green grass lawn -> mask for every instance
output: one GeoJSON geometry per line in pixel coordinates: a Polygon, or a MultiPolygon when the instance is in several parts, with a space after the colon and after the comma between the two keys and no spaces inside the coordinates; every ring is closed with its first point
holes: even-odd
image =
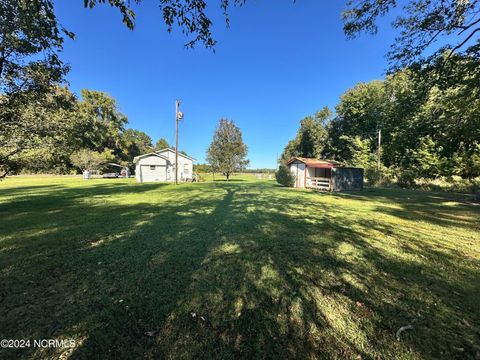
{"type": "Polygon", "coordinates": [[[236,177],[230,182],[173,185],[169,184],[136,184],[133,179],[94,180],[60,177],[17,177],[0,182],[0,339],[75,339],[76,347],[69,349],[0,349],[0,358],[112,358],[184,358],[189,359],[234,358],[439,359],[479,359],[480,352],[480,208],[461,195],[401,190],[366,190],[358,193],[326,194],[278,187],[271,181],[256,181],[252,178],[236,177]],[[399,342],[395,336],[397,329],[410,324],[414,329],[403,331],[399,342]]]}

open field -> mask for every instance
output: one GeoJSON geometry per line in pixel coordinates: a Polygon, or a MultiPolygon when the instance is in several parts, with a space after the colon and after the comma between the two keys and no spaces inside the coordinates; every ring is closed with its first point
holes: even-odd
{"type": "Polygon", "coordinates": [[[97,180],[56,177],[18,177],[0,182],[0,339],[75,339],[76,347],[69,349],[0,349],[0,358],[57,358],[60,354],[74,358],[207,358],[332,358],[433,359],[442,358],[479,359],[480,353],[480,206],[472,205],[465,196],[402,190],[375,190],[346,194],[323,194],[278,187],[271,181],[256,181],[245,176],[230,182],[172,185],[168,184],[136,184],[133,179],[97,180]],[[396,330],[407,324],[414,327],[401,333],[399,342],[395,337],[396,330]]]}

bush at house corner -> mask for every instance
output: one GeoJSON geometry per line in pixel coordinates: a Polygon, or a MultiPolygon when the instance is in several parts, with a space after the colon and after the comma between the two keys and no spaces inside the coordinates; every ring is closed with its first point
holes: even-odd
{"type": "Polygon", "coordinates": [[[275,174],[276,181],[281,185],[288,187],[293,187],[295,180],[294,176],[291,173],[288,167],[283,165],[280,165],[276,173],[275,174]]]}

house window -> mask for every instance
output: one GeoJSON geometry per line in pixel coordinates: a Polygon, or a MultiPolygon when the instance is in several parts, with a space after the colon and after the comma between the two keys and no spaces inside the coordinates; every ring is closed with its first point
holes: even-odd
{"type": "Polygon", "coordinates": [[[150,165],[150,170],[155,170],[155,165],[150,165]]]}
{"type": "Polygon", "coordinates": [[[186,163],[184,166],[184,174],[189,174],[189,167],[186,163]]]}

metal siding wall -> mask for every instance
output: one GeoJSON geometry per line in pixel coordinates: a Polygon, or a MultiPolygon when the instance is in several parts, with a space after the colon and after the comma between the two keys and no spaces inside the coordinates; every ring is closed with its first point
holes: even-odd
{"type": "Polygon", "coordinates": [[[295,180],[294,187],[298,187],[298,165],[297,167],[298,163],[299,162],[295,161],[289,165],[291,174],[295,177],[295,180]]]}
{"type": "Polygon", "coordinates": [[[333,191],[359,191],[363,190],[363,168],[332,168],[332,183],[333,191]]]}
{"type": "Polygon", "coordinates": [[[298,172],[298,185],[297,187],[301,188],[305,188],[305,171],[306,165],[302,163],[298,163],[300,164],[297,164],[298,172]]]}
{"type": "MultiPolygon", "coordinates": [[[[140,159],[136,165],[136,178],[138,182],[151,182],[155,181],[170,182],[174,181],[175,174],[173,164],[175,159],[174,152],[168,151],[161,154],[163,156],[170,158],[170,164],[163,158],[153,155],[140,159]],[[147,168],[145,172],[145,166],[149,166],[154,164],[159,170],[157,174],[153,174],[147,168]]],[[[178,173],[179,181],[192,179],[193,169],[193,161],[189,159],[179,155],[179,169],[178,173]],[[184,174],[185,164],[188,168],[188,174],[184,174]]]]}
{"type": "MultiPolygon", "coordinates": [[[[186,179],[191,180],[193,176],[193,161],[189,159],[184,157],[179,153],[178,160],[179,164],[178,171],[178,176],[179,182],[186,179]],[[186,174],[184,173],[185,165],[187,165],[190,173],[186,174]]],[[[162,155],[168,157],[172,164],[176,163],[175,162],[175,152],[168,150],[160,153],[162,155]]],[[[175,175],[175,171],[173,167],[172,167],[169,181],[174,181],[175,175]]]]}
{"type": "Polygon", "coordinates": [[[157,156],[153,155],[146,157],[139,160],[136,166],[136,177],[138,182],[161,182],[166,181],[166,160],[157,156]],[[149,167],[153,165],[157,168],[154,170],[150,170],[149,167]]]}

